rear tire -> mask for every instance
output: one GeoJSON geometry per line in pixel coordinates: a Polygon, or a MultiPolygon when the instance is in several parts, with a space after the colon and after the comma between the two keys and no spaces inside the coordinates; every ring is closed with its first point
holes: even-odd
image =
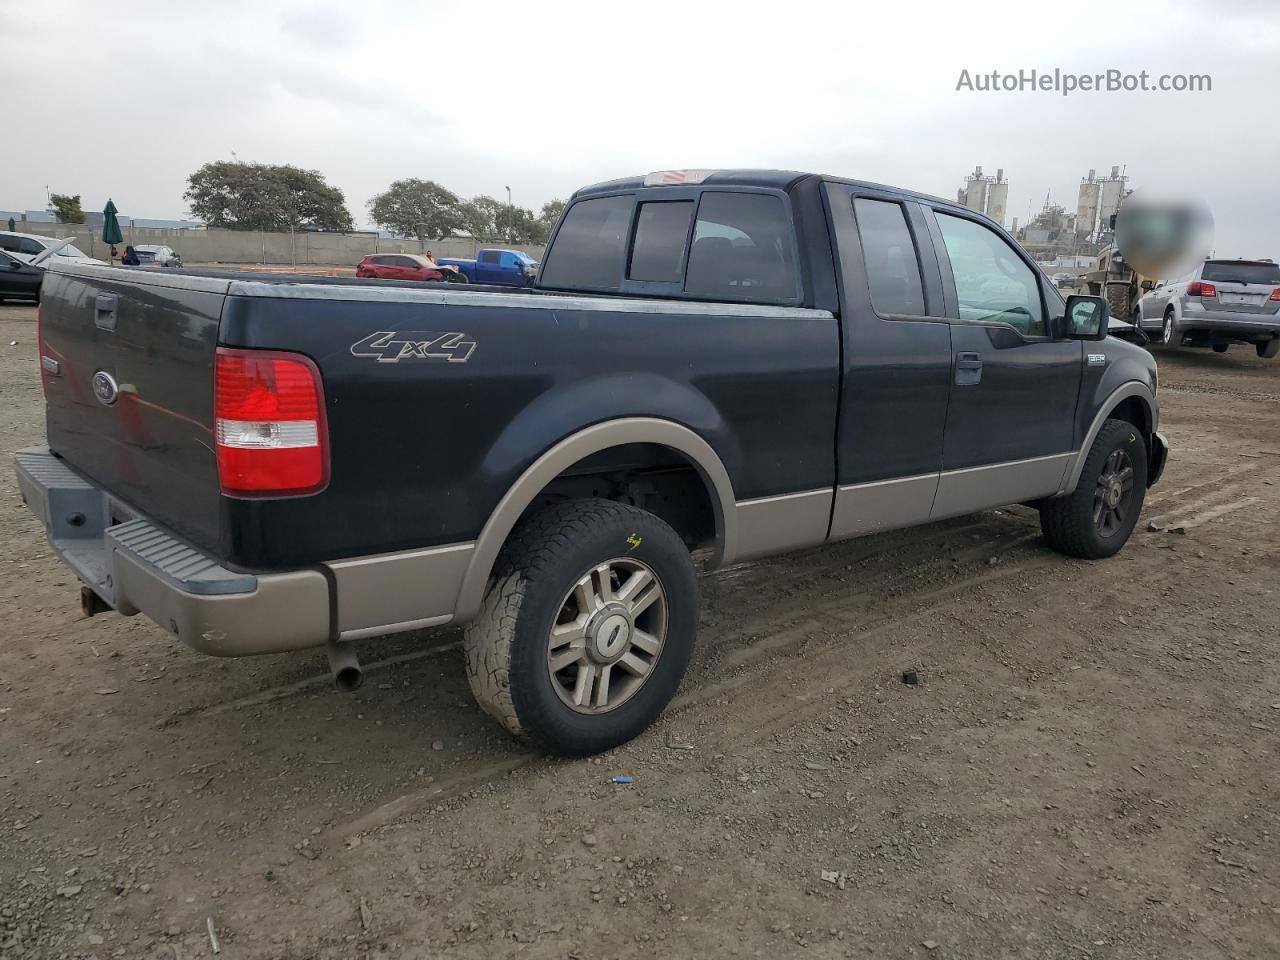
{"type": "Polygon", "coordinates": [[[1129,288],[1124,286],[1111,285],[1106,288],[1106,297],[1110,315],[1120,319],[1132,316],[1134,308],[1130,302],[1131,298],[1129,288]]]}
{"type": "Polygon", "coordinates": [[[1255,343],[1255,349],[1259,358],[1268,359],[1275,358],[1280,352],[1280,338],[1274,338],[1268,341],[1260,343],[1255,343]]]}
{"type": "Polygon", "coordinates": [[[1181,335],[1177,332],[1175,319],[1172,310],[1168,310],[1164,315],[1160,335],[1160,345],[1167,350],[1172,350],[1181,345],[1181,335]]]}
{"type": "Polygon", "coordinates": [[[1044,501],[1040,511],[1042,530],[1050,546],[1066,555],[1089,559],[1111,557],[1123,547],[1137,522],[1146,492],[1147,468],[1147,449],[1138,429],[1126,421],[1107,420],[1088,453],[1075,490],[1068,495],[1044,501]]]}
{"type": "Polygon", "coordinates": [[[479,616],[466,628],[464,648],[468,678],[479,704],[511,733],[554,755],[584,756],[604,751],[634,738],[654,722],[674,694],[686,670],[696,633],[697,597],[695,573],[689,553],[678,533],[651,513],[617,502],[592,499],[558,503],[521,522],[502,551],[479,616]]]}

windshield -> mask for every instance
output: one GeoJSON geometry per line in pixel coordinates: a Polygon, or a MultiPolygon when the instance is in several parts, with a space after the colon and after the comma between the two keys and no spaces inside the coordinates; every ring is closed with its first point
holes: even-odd
{"type": "Polygon", "coordinates": [[[1206,281],[1280,285],[1280,264],[1267,262],[1227,261],[1208,261],[1204,264],[1202,279],[1206,281]]]}

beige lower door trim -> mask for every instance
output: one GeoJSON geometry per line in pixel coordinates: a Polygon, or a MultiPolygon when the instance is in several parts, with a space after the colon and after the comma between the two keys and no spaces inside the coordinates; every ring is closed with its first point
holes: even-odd
{"type": "Polygon", "coordinates": [[[941,519],[1052,495],[1061,489],[1066,472],[1073,462],[1074,453],[1066,452],[1061,454],[942,472],[940,476],[931,519],[941,519]]]}
{"type": "Polygon", "coordinates": [[[835,499],[830,536],[831,540],[847,539],[884,530],[904,527],[925,522],[929,519],[938,485],[938,473],[922,475],[838,487],[835,499]]]}
{"type": "Polygon", "coordinates": [[[774,554],[824,543],[831,517],[833,491],[830,487],[813,490],[736,502],[738,533],[737,551],[731,560],[736,561],[774,554]]]}

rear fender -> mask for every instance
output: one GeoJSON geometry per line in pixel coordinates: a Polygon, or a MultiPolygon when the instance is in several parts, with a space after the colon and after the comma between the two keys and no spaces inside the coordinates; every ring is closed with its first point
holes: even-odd
{"type": "MultiPolygon", "coordinates": [[[[496,506],[477,539],[459,594],[455,610],[455,621],[468,621],[479,612],[489,578],[502,546],[527,508],[552,481],[572,465],[593,454],[627,444],[644,443],[665,446],[682,455],[697,469],[708,491],[715,515],[716,541],[712,566],[732,559],[737,549],[738,534],[733,487],[723,460],[710,443],[690,427],[674,421],[650,416],[622,416],[577,429],[542,452],[519,476],[496,506]]],[[[528,442],[520,435],[538,418],[529,411],[504,431],[483,469],[497,469],[528,442]]],[[[571,400],[571,406],[578,410],[593,408],[571,400]]],[[[704,397],[701,405],[710,407],[704,397]]],[[[602,408],[598,399],[594,408],[602,408]]]]}

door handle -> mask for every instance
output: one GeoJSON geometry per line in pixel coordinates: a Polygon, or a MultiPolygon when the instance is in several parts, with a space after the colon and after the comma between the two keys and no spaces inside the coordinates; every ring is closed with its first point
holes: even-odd
{"type": "Polygon", "coordinates": [[[113,294],[98,294],[95,300],[95,325],[100,329],[110,332],[114,332],[116,328],[118,300],[117,296],[113,294]]]}
{"type": "Polygon", "coordinates": [[[981,382],[983,362],[981,354],[976,352],[959,352],[957,355],[955,375],[955,384],[961,386],[976,385],[981,382]]]}

